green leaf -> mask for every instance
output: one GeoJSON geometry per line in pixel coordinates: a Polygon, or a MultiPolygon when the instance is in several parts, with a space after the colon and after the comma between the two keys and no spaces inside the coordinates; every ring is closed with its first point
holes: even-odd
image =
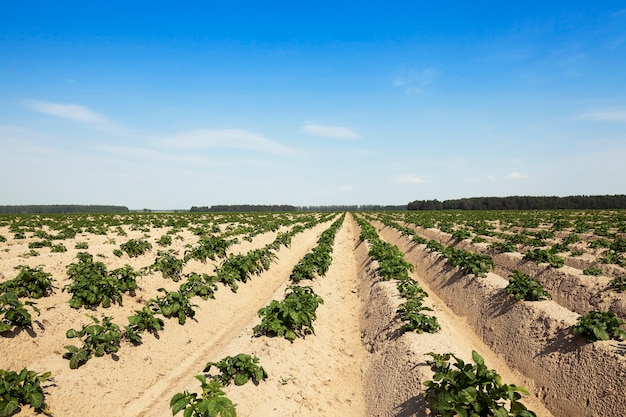
{"type": "Polygon", "coordinates": [[[172,408],[172,415],[176,415],[178,413],[182,410],[185,409],[192,399],[193,398],[186,393],[178,393],[171,399],[170,404],[170,408],[172,408]]]}

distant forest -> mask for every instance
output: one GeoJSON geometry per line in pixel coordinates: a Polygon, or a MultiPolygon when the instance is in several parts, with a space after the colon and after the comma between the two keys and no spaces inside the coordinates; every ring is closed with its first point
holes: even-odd
{"type": "Polygon", "coordinates": [[[358,205],[340,205],[318,206],[304,206],[282,205],[215,205],[211,206],[191,207],[190,212],[331,212],[354,211],[374,211],[397,210],[406,210],[406,206],[358,205]]]}
{"type": "Polygon", "coordinates": [[[6,205],[4,206],[0,206],[0,214],[51,214],[74,213],[128,213],[129,209],[124,206],[96,205],[6,205]]]}
{"type": "Polygon", "coordinates": [[[600,195],[596,196],[569,196],[565,197],[547,196],[522,196],[500,197],[479,197],[440,201],[436,200],[417,200],[408,204],[406,208],[409,210],[541,210],[564,209],[622,209],[626,208],[626,195],[600,195]]]}

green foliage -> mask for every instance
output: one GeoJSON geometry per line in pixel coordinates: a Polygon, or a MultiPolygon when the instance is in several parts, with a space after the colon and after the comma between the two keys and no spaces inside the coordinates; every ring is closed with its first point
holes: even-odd
{"type": "Polygon", "coordinates": [[[185,275],[186,281],[179,287],[180,293],[189,298],[197,296],[205,300],[209,298],[214,298],[215,291],[217,291],[216,278],[207,274],[200,274],[193,272],[185,275]]]}
{"type": "Polygon", "coordinates": [[[478,417],[482,416],[505,417],[536,417],[535,413],[529,410],[520,402],[521,394],[530,395],[525,388],[514,385],[502,384],[501,377],[493,370],[489,370],[485,364],[483,358],[476,352],[472,350],[472,358],[475,364],[466,363],[451,353],[442,354],[428,353],[434,360],[427,361],[434,373],[433,379],[425,382],[427,388],[423,395],[429,404],[433,416],[446,417],[478,417]],[[452,357],[456,360],[452,367],[449,361],[452,357]]]}
{"type": "Polygon", "coordinates": [[[43,240],[41,241],[34,241],[29,243],[28,246],[29,249],[35,249],[47,247],[51,247],[52,245],[51,241],[49,240],[43,240]]]}
{"type": "Polygon", "coordinates": [[[191,259],[197,260],[203,263],[206,263],[207,258],[214,261],[217,258],[222,258],[226,256],[226,252],[228,248],[237,242],[237,239],[225,239],[219,236],[210,235],[212,236],[202,236],[197,245],[191,249],[185,252],[184,261],[186,262],[191,259]]]}
{"type": "Polygon", "coordinates": [[[171,279],[175,282],[178,282],[180,280],[182,271],[184,266],[184,263],[182,259],[178,259],[172,252],[171,250],[167,252],[159,250],[156,258],[154,262],[150,267],[150,270],[155,271],[161,271],[163,278],[167,278],[171,279]]]}
{"type": "Polygon", "coordinates": [[[316,318],[316,310],[319,304],[323,304],[323,300],[320,296],[316,295],[311,287],[289,286],[285,291],[289,291],[282,302],[274,300],[267,306],[259,310],[258,314],[262,320],[260,324],[254,327],[254,331],[256,335],[266,334],[266,335],[283,337],[292,342],[298,337],[304,337],[308,334],[314,334],[314,328],[312,323],[316,318]]]}
{"type": "Polygon", "coordinates": [[[509,276],[509,283],[505,289],[507,295],[512,295],[516,300],[535,301],[540,301],[546,299],[551,299],[551,295],[544,289],[540,282],[517,270],[514,270],[509,276]]]}
{"type": "Polygon", "coordinates": [[[108,273],[108,276],[116,280],[116,286],[121,292],[126,293],[134,294],[138,287],[136,280],[136,278],[140,276],[141,272],[135,270],[129,265],[127,264],[122,267],[113,270],[108,273]]]}
{"type": "Polygon", "coordinates": [[[558,268],[562,267],[564,264],[564,259],[553,252],[548,250],[538,249],[528,250],[524,255],[524,259],[532,261],[539,263],[549,263],[551,267],[558,268]]]}
{"type": "Polygon", "coordinates": [[[14,292],[17,297],[27,297],[37,299],[49,295],[52,291],[52,274],[43,271],[43,266],[32,267],[20,265],[13,268],[20,271],[14,279],[0,283],[0,293],[9,292],[14,292]]]}
{"type": "Polygon", "coordinates": [[[579,317],[577,323],[572,327],[571,332],[576,335],[581,335],[589,342],[594,342],[600,340],[607,340],[612,339],[622,341],[626,339],[626,331],[620,327],[626,323],[619,319],[611,312],[604,312],[592,311],[579,317]]]}
{"type": "Polygon", "coordinates": [[[124,338],[130,342],[137,345],[142,343],[141,333],[147,331],[156,335],[159,331],[163,329],[164,323],[162,319],[158,317],[155,317],[153,311],[148,306],[144,306],[141,310],[135,310],[135,315],[128,317],[129,325],[125,326],[125,331],[124,338]]]}
{"type": "Polygon", "coordinates": [[[84,250],[88,249],[89,246],[87,242],[77,242],[74,247],[76,248],[74,249],[84,250]]]}
{"type": "Polygon", "coordinates": [[[72,282],[62,289],[73,295],[69,301],[71,308],[92,307],[101,305],[107,309],[111,304],[116,302],[122,305],[122,292],[118,285],[118,280],[107,273],[106,266],[101,262],[94,262],[92,255],[86,252],[80,252],[76,255],[80,262],[70,264],[67,269],[67,273],[72,282]]]}
{"type": "Polygon", "coordinates": [[[513,243],[509,242],[494,242],[489,245],[489,248],[493,249],[498,252],[501,253],[512,252],[516,252],[517,250],[517,245],[513,243]]]}
{"type": "Polygon", "coordinates": [[[195,316],[195,312],[194,308],[198,306],[191,303],[189,296],[175,291],[170,292],[163,288],[159,288],[158,291],[164,294],[154,299],[149,300],[147,304],[154,313],[159,313],[166,317],[177,317],[180,325],[184,325],[187,318],[192,318],[195,316]]]}
{"type": "Polygon", "coordinates": [[[61,243],[50,246],[51,247],[51,253],[62,253],[67,252],[67,248],[61,243]]]}
{"type": "Polygon", "coordinates": [[[423,298],[419,295],[418,297],[410,298],[399,306],[397,310],[401,320],[404,323],[401,328],[402,332],[411,331],[415,331],[420,334],[424,332],[431,333],[435,333],[441,329],[436,317],[427,315],[422,313],[424,311],[433,311],[432,309],[423,305],[423,298]]]}
{"type": "Polygon", "coordinates": [[[47,413],[47,407],[45,402],[43,389],[41,385],[52,381],[51,373],[47,372],[39,374],[24,368],[21,372],[9,371],[0,369],[0,417],[9,416],[20,412],[20,406],[30,405],[35,411],[47,413]]]}
{"type": "Polygon", "coordinates": [[[467,274],[471,273],[479,277],[485,277],[490,270],[495,269],[495,265],[493,260],[490,256],[476,253],[462,249],[458,249],[451,247],[447,247],[439,251],[448,261],[452,265],[460,268],[463,273],[467,274]]]}
{"type": "Polygon", "coordinates": [[[591,266],[583,269],[583,274],[586,275],[597,276],[602,275],[603,272],[601,268],[596,266],[591,266]]]}
{"type": "Polygon", "coordinates": [[[217,362],[208,362],[202,372],[210,372],[211,368],[215,366],[221,373],[212,377],[214,379],[218,381],[224,386],[226,386],[233,382],[238,386],[245,385],[250,379],[256,384],[267,378],[267,374],[263,367],[259,365],[259,358],[244,354],[239,354],[233,357],[228,356],[217,362]]]}
{"type": "Polygon", "coordinates": [[[119,326],[112,322],[113,317],[104,317],[101,322],[94,316],[88,315],[94,322],[82,326],[81,330],[69,329],[66,333],[66,338],[80,338],[83,342],[83,346],[79,348],[73,345],[64,346],[67,351],[63,356],[65,359],[69,359],[69,365],[71,369],[75,369],[82,365],[94,356],[101,357],[105,354],[114,353],[118,352],[120,346],[121,332],[119,326]]]}
{"type": "Polygon", "coordinates": [[[164,235],[160,237],[156,242],[159,246],[164,246],[162,247],[169,246],[172,244],[172,237],[169,235],[164,235]]]}
{"type": "Polygon", "coordinates": [[[613,279],[610,281],[610,285],[612,288],[617,290],[621,292],[626,291],[626,276],[621,276],[623,277],[617,277],[613,279]]]}
{"type": "Polygon", "coordinates": [[[139,256],[152,249],[152,245],[148,242],[144,240],[140,239],[132,239],[120,245],[120,249],[125,252],[131,257],[135,257],[139,256]]]}
{"type": "Polygon", "coordinates": [[[235,406],[230,399],[227,398],[222,390],[223,386],[217,380],[212,380],[208,382],[204,375],[197,375],[196,378],[200,381],[202,390],[202,395],[198,399],[198,394],[185,391],[182,393],[178,393],[173,396],[170,402],[170,407],[172,410],[172,415],[177,415],[180,411],[184,411],[184,417],[236,417],[235,406]]]}
{"type": "Polygon", "coordinates": [[[118,249],[114,249],[113,252],[113,254],[117,257],[121,257],[123,254],[122,250],[118,249]]]}
{"type": "Polygon", "coordinates": [[[34,302],[26,301],[22,303],[14,292],[7,292],[0,295],[0,333],[11,331],[16,327],[26,328],[32,326],[32,317],[26,308],[26,305],[30,307],[38,314],[41,312],[36,308],[34,302]]]}

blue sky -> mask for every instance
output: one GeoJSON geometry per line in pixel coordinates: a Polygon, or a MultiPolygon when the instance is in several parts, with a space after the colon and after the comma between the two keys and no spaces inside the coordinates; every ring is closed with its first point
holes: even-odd
{"type": "Polygon", "coordinates": [[[104,2],[100,5],[63,1],[5,1],[0,3],[0,190],[0,204],[116,204],[136,208],[168,209],[217,204],[405,204],[416,199],[447,199],[476,196],[625,194],[626,190],[626,3],[622,1],[483,2],[440,1],[290,2],[193,1],[169,2],[104,2]]]}

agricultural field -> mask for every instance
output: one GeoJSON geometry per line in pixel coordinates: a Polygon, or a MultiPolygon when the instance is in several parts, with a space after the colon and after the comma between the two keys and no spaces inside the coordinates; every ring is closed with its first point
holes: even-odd
{"type": "Polygon", "coordinates": [[[626,375],[626,211],[439,212],[206,214],[190,213],[84,215],[0,215],[0,396],[0,415],[34,416],[38,411],[57,416],[252,416],[338,416],[463,415],[469,409],[498,416],[623,416],[623,380],[626,375]]]}

